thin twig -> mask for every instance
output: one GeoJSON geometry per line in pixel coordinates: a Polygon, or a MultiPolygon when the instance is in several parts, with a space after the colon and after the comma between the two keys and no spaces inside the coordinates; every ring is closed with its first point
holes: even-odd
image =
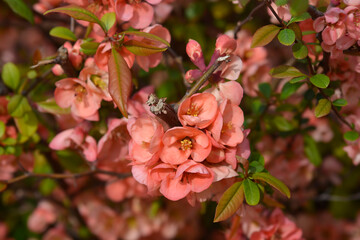
{"type": "Polygon", "coordinates": [[[265,3],[270,10],[282,26],[286,26],[285,25],[283,22],[283,21],[276,12],[271,5],[271,0],[264,0],[265,3]]]}
{"type": "Polygon", "coordinates": [[[265,4],[265,2],[263,2],[261,3],[252,10],[247,17],[243,20],[238,22],[237,25],[234,30],[234,39],[237,39],[237,34],[241,29],[244,24],[252,20],[253,19],[253,15],[258,9],[262,8],[265,4]]]}
{"type": "Polygon", "coordinates": [[[50,69],[45,72],[44,73],[41,77],[37,77],[30,85],[26,90],[22,91],[22,93],[20,93],[24,96],[27,96],[31,91],[41,83],[45,83],[43,82],[44,78],[45,78],[52,72],[51,69],[50,69]]]}

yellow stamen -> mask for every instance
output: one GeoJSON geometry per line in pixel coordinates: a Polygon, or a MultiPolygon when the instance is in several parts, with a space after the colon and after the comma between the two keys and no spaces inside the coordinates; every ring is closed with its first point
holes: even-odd
{"type": "Polygon", "coordinates": [[[92,75],[91,78],[92,82],[98,87],[102,89],[105,89],[106,87],[106,83],[102,80],[100,76],[96,75],[92,75]]]}
{"type": "Polygon", "coordinates": [[[75,96],[77,101],[82,101],[83,95],[86,94],[86,90],[83,86],[79,85],[78,84],[75,88],[75,96]]]}
{"type": "Polygon", "coordinates": [[[184,151],[188,149],[190,149],[194,146],[192,146],[192,141],[190,139],[186,138],[182,140],[181,143],[181,149],[184,151]]]}
{"type": "Polygon", "coordinates": [[[197,107],[193,102],[190,107],[187,111],[187,115],[191,115],[192,116],[197,117],[200,111],[200,109],[201,108],[197,107]]]}

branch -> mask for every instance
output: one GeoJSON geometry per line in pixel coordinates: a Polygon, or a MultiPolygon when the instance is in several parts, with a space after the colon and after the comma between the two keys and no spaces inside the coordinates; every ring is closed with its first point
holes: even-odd
{"type": "Polygon", "coordinates": [[[265,2],[263,2],[261,3],[252,10],[246,18],[243,21],[239,21],[238,20],[237,25],[234,30],[234,39],[237,39],[237,34],[241,29],[244,24],[252,20],[253,19],[253,15],[258,9],[262,8],[265,4],[265,2]]]}
{"type": "Polygon", "coordinates": [[[283,21],[276,12],[271,5],[271,0],[264,0],[265,3],[270,10],[272,12],[275,17],[284,28],[286,26],[283,21]]]}

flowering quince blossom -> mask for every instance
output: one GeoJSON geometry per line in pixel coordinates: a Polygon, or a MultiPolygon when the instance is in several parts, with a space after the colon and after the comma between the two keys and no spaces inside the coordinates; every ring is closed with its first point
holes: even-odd
{"type": "Polygon", "coordinates": [[[242,66],[242,62],[240,58],[234,54],[237,44],[236,40],[232,39],[226,35],[220,35],[216,41],[214,54],[212,56],[210,63],[206,67],[204,58],[200,44],[194,40],[190,40],[187,45],[186,51],[190,59],[199,69],[191,70],[187,71],[185,77],[187,81],[191,83],[195,80],[201,77],[203,73],[207,70],[213,65],[217,58],[228,55],[230,56],[230,63],[222,63],[218,69],[213,73],[211,81],[215,83],[225,78],[231,80],[237,80],[239,76],[242,66]]]}
{"type": "Polygon", "coordinates": [[[92,137],[86,134],[84,129],[80,124],[80,126],[70,129],[65,130],[56,135],[50,143],[49,147],[54,150],[63,150],[68,148],[79,149],[84,154],[85,158],[89,161],[95,161],[97,157],[97,149],[96,140],[92,137]]]}
{"type": "Polygon", "coordinates": [[[152,5],[158,4],[163,0],[148,0],[144,1],[140,0],[117,0],[115,4],[115,11],[118,19],[122,21],[128,21],[131,27],[138,29],[142,29],[148,27],[151,23],[153,19],[154,15],[154,10],[152,5]]]}

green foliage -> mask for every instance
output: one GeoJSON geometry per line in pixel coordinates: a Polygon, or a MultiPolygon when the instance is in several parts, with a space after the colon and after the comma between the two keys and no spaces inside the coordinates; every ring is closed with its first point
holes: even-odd
{"type": "Polygon", "coordinates": [[[288,2],[288,0],[275,0],[275,4],[278,6],[282,6],[287,4],[288,2]]]}
{"type": "Polygon", "coordinates": [[[34,22],[34,17],[32,12],[30,8],[21,0],[4,0],[9,6],[11,8],[13,12],[22,17],[28,21],[33,24],[34,22]]]}
{"type": "Polygon", "coordinates": [[[289,26],[291,23],[304,21],[305,20],[311,18],[310,14],[306,12],[302,13],[302,14],[298,16],[292,17],[288,23],[289,26]]]}
{"type": "Polygon", "coordinates": [[[346,100],[344,99],[337,99],[332,102],[332,103],[334,106],[341,107],[346,106],[348,104],[346,100]]]}
{"type": "Polygon", "coordinates": [[[19,70],[16,65],[10,62],[8,62],[3,66],[2,73],[2,77],[4,84],[10,88],[15,91],[18,87],[20,82],[20,74],[19,70]]]}
{"type": "Polygon", "coordinates": [[[12,96],[7,106],[8,112],[12,117],[22,117],[25,113],[30,111],[32,110],[30,105],[29,105],[28,101],[24,96],[20,95],[16,95],[12,96]]]}
{"type": "Polygon", "coordinates": [[[264,172],[256,172],[258,173],[254,173],[252,176],[253,179],[262,181],[269,184],[270,185],[289,198],[291,197],[291,195],[290,191],[286,185],[278,179],[274,177],[268,173],[264,172]]]}
{"type": "Polygon", "coordinates": [[[252,43],[251,46],[252,48],[264,46],[271,42],[273,40],[280,30],[280,27],[270,24],[272,25],[267,25],[262,27],[256,31],[253,37],[252,43]]]}
{"type": "Polygon", "coordinates": [[[96,42],[95,42],[87,41],[89,42],[85,42],[80,45],[80,51],[87,55],[94,55],[96,52],[100,43],[96,42]]]}
{"type": "Polygon", "coordinates": [[[330,82],[330,81],[329,77],[323,74],[317,74],[311,77],[310,78],[311,83],[317,87],[320,88],[327,88],[330,82]]]}
{"type": "Polygon", "coordinates": [[[284,65],[282,65],[271,69],[270,71],[270,75],[275,78],[280,78],[295,77],[306,76],[306,75],[300,72],[297,68],[290,66],[284,65]]]}
{"type": "Polygon", "coordinates": [[[249,179],[245,179],[243,182],[245,198],[247,203],[248,204],[253,206],[258,204],[260,200],[260,192],[259,188],[256,183],[249,179]]]}
{"type": "Polygon", "coordinates": [[[308,77],[304,76],[299,76],[301,77],[296,77],[291,79],[291,80],[288,82],[292,84],[297,83],[301,81],[306,79],[308,77]]]}
{"type": "Polygon", "coordinates": [[[304,135],[304,151],[310,162],[316,166],[318,166],[322,163],[322,159],[320,153],[318,149],[317,143],[315,141],[312,137],[308,135],[304,135]]]}
{"type": "Polygon", "coordinates": [[[294,16],[299,16],[303,14],[303,13],[307,11],[309,5],[309,1],[307,0],[290,0],[289,5],[290,3],[290,13],[294,16]]]}
{"type": "Polygon", "coordinates": [[[225,220],[234,214],[240,207],[243,203],[244,197],[244,187],[242,183],[243,182],[235,182],[231,187],[227,189],[221,198],[216,208],[216,214],[215,212],[214,222],[217,222],[225,220]]]}
{"type": "Polygon", "coordinates": [[[331,102],[329,100],[325,99],[320,99],[315,109],[315,116],[319,118],[325,116],[329,114],[331,110],[331,102]]]}
{"type": "Polygon", "coordinates": [[[49,33],[51,36],[60,38],[71,41],[76,41],[77,39],[75,35],[72,31],[67,28],[63,27],[55,27],[51,29],[49,33]]]}
{"type": "Polygon", "coordinates": [[[297,59],[303,59],[307,57],[308,53],[308,48],[303,44],[299,42],[297,43],[295,43],[292,47],[293,56],[297,59]]]}
{"type": "Polygon", "coordinates": [[[136,31],[125,31],[120,34],[123,34],[131,36],[136,36],[143,37],[150,40],[157,41],[164,44],[169,47],[170,47],[170,44],[164,39],[153,34],[148,33],[144,32],[136,31]]]}
{"type": "Polygon", "coordinates": [[[5,132],[6,127],[4,122],[2,121],[0,121],[0,140],[2,138],[5,132]]]}
{"type": "Polygon", "coordinates": [[[104,24],[106,32],[107,32],[113,27],[116,22],[116,17],[115,12],[109,12],[105,14],[104,14],[101,19],[101,20],[104,24]]]}
{"type": "Polygon", "coordinates": [[[268,83],[262,83],[257,87],[259,87],[259,91],[267,98],[270,98],[272,92],[271,85],[268,83]]]}
{"type": "Polygon", "coordinates": [[[283,100],[287,99],[289,97],[295,93],[303,84],[303,82],[297,82],[293,83],[287,82],[283,87],[281,92],[280,99],[283,100]]]}
{"type": "Polygon", "coordinates": [[[295,39],[295,34],[293,30],[289,29],[283,29],[279,32],[278,37],[278,41],[279,39],[280,43],[286,46],[289,46],[294,43],[295,39]]]}
{"type": "Polygon", "coordinates": [[[141,56],[147,56],[167,50],[167,48],[161,48],[151,45],[144,43],[140,41],[133,40],[129,40],[124,43],[125,48],[136,55],[141,56]]]}
{"type": "Polygon", "coordinates": [[[21,134],[25,137],[30,137],[36,132],[38,125],[38,121],[35,114],[32,112],[26,112],[22,117],[16,118],[15,117],[15,122],[17,127],[21,134]]]}
{"type": "Polygon", "coordinates": [[[356,141],[359,137],[359,133],[355,131],[349,131],[345,133],[344,134],[344,139],[348,140],[349,141],[356,141]]]}

